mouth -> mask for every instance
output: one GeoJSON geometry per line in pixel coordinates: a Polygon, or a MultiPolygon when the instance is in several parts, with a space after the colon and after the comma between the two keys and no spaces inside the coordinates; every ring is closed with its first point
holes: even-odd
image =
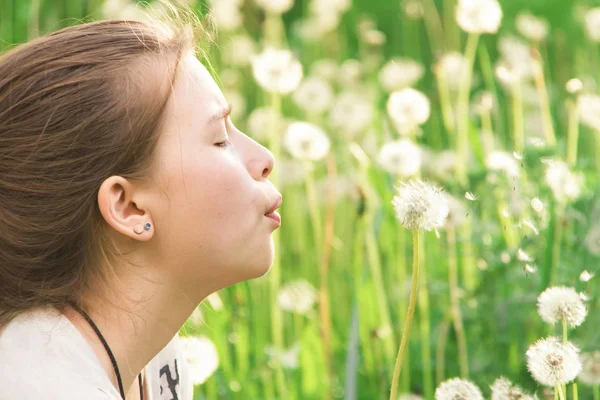
{"type": "Polygon", "coordinates": [[[268,218],[272,220],[277,226],[281,226],[281,218],[280,214],[275,210],[278,209],[282,203],[282,195],[278,194],[277,198],[275,200],[272,205],[269,209],[264,215],[268,218]]]}

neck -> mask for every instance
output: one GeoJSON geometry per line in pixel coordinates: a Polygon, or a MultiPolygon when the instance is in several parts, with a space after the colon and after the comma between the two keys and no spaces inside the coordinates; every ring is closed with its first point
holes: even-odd
{"type": "MultiPolygon", "coordinates": [[[[169,286],[162,277],[152,276],[140,277],[140,272],[126,276],[119,277],[119,282],[128,290],[118,297],[105,296],[101,299],[89,293],[85,293],[82,308],[97,326],[112,351],[118,366],[125,393],[129,393],[133,385],[137,385],[137,377],[140,372],[173,338],[203,298],[209,294],[196,290],[193,297],[189,297],[189,292],[176,285],[169,286]],[[112,301],[107,302],[106,298],[112,301]]],[[[94,330],[81,314],[69,306],[64,313],[90,344],[115,388],[119,390],[117,377],[107,352],[94,330]]]]}

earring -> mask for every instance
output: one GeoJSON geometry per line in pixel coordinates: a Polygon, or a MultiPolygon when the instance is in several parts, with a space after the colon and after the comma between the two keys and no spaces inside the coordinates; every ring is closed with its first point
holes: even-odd
{"type": "Polygon", "coordinates": [[[133,229],[135,233],[140,234],[145,230],[147,231],[151,229],[151,225],[150,223],[146,223],[145,226],[139,223],[135,225],[133,229]]]}

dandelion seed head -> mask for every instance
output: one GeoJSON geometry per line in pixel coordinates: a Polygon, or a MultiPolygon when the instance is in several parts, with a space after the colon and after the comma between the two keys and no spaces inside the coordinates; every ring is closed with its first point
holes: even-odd
{"type": "Polygon", "coordinates": [[[406,58],[397,58],[391,60],[384,64],[379,73],[379,82],[384,90],[389,93],[408,87],[415,85],[424,75],[424,68],[422,64],[412,59],[406,58]]]}
{"type": "Polygon", "coordinates": [[[483,400],[483,396],[480,389],[473,383],[467,380],[458,378],[452,378],[441,383],[437,388],[435,392],[435,400],[483,400]]]}
{"type": "Polygon", "coordinates": [[[544,205],[542,201],[538,198],[536,197],[532,199],[531,202],[532,209],[538,213],[542,212],[544,209],[544,205]]]}
{"type": "Polygon", "coordinates": [[[596,255],[600,255],[600,225],[596,224],[588,231],[583,241],[584,245],[588,251],[592,254],[596,255]]]}
{"type": "Polygon", "coordinates": [[[219,365],[219,358],[216,346],[209,338],[201,336],[180,336],[178,340],[180,349],[186,360],[188,365],[189,375],[194,385],[198,385],[204,383],[217,369],[219,365]]]}
{"type": "Polygon", "coordinates": [[[293,93],[292,98],[296,104],[303,110],[308,113],[318,115],[328,110],[332,105],[334,98],[334,93],[330,83],[326,79],[316,76],[311,76],[302,81],[297,90],[293,93]]]}
{"type": "Polygon", "coordinates": [[[595,94],[587,93],[582,93],[577,96],[577,110],[579,119],[582,124],[591,128],[595,130],[600,130],[600,96],[595,94]]]}
{"type": "Polygon", "coordinates": [[[600,351],[595,351],[593,352],[581,353],[580,357],[582,362],[582,368],[581,372],[578,376],[578,380],[588,385],[600,385],[600,351]]]}
{"type": "Polygon", "coordinates": [[[272,48],[266,48],[263,52],[252,58],[252,69],[253,75],[258,84],[266,91],[284,94],[290,93],[297,89],[303,76],[303,71],[300,63],[289,50],[279,50],[272,48]]]}
{"type": "Polygon", "coordinates": [[[547,289],[538,296],[538,312],[541,318],[546,322],[552,324],[560,322],[565,318],[569,327],[576,327],[582,324],[587,315],[587,309],[580,296],[573,288],[561,286],[555,286],[547,289]]]}
{"type": "Polygon", "coordinates": [[[502,11],[499,3],[495,0],[459,0],[456,12],[456,19],[458,24],[465,32],[482,34],[483,33],[496,33],[500,25],[502,18],[502,11]]]}
{"type": "Polygon", "coordinates": [[[294,0],[255,0],[256,4],[263,9],[268,12],[275,14],[282,14],[290,10],[294,3],[294,0]]]}
{"type": "Polygon", "coordinates": [[[277,297],[279,306],[285,311],[292,312],[303,315],[307,314],[311,310],[318,299],[318,292],[310,283],[305,280],[299,279],[286,283],[281,287],[277,297]]]}
{"type": "Polygon", "coordinates": [[[510,153],[499,151],[493,151],[486,156],[485,163],[487,168],[493,171],[502,172],[511,177],[515,177],[519,176],[519,166],[517,161],[510,153]]]}
{"type": "Polygon", "coordinates": [[[590,280],[594,277],[594,274],[586,270],[582,271],[579,277],[580,281],[584,282],[588,282],[590,280]]]}
{"type": "Polygon", "coordinates": [[[582,175],[571,172],[567,164],[562,161],[553,161],[546,167],[545,178],[546,184],[550,187],[555,199],[559,202],[563,203],[576,200],[580,195],[583,182],[583,177],[582,175]]]}
{"type": "Polygon", "coordinates": [[[498,377],[490,387],[491,389],[491,400],[535,400],[535,397],[527,394],[523,392],[523,391],[519,386],[513,385],[511,381],[504,377],[498,377]]]}
{"type": "Polygon", "coordinates": [[[526,12],[519,12],[516,17],[516,27],[520,34],[524,37],[530,40],[538,42],[543,40],[547,37],[549,30],[549,25],[547,21],[541,18],[535,16],[530,13],[526,12]]]}
{"type": "Polygon", "coordinates": [[[444,196],[441,189],[429,183],[416,179],[406,182],[402,182],[397,189],[397,193],[394,197],[392,201],[396,214],[397,218],[406,229],[422,229],[430,231],[443,225],[449,213],[449,208],[447,200],[444,196]]]}
{"type": "Polygon", "coordinates": [[[412,142],[412,140],[406,138],[390,142],[384,144],[378,154],[378,162],[385,170],[392,174],[402,177],[410,177],[416,174],[421,169],[421,150],[419,146],[412,142]]]}
{"type": "Polygon", "coordinates": [[[550,338],[540,339],[534,344],[530,346],[526,353],[527,361],[527,366],[533,378],[540,384],[552,387],[558,384],[565,384],[575,379],[581,370],[582,366],[579,354],[579,350],[576,346],[569,342],[563,344],[557,337],[548,337],[550,338]]]}
{"type": "Polygon", "coordinates": [[[565,85],[566,91],[572,94],[575,94],[579,92],[583,89],[583,83],[580,79],[576,78],[571,78],[573,79],[569,79],[565,85]]]}
{"type": "Polygon", "coordinates": [[[292,122],[287,129],[283,141],[285,147],[293,157],[304,160],[316,161],[326,156],[330,148],[330,140],[322,129],[315,125],[305,122],[292,122]]]}
{"type": "Polygon", "coordinates": [[[344,91],[337,96],[328,114],[328,123],[333,128],[341,131],[341,134],[350,139],[356,137],[367,129],[373,120],[373,116],[372,107],[368,100],[363,96],[353,91],[344,91]]]}
{"type": "Polygon", "coordinates": [[[584,23],[586,32],[589,39],[595,42],[600,42],[600,8],[592,8],[585,13],[584,19],[584,23]]]}
{"type": "Polygon", "coordinates": [[[456,79],[462,77],[464,72],[469,67],[468,61],[462,53],[456,52],[450,52],[443,55],[439,60],[436,67],[436,72],[442,75],[442,77],[450,89],[457,89],[460,85],[461,79],[456,79]]]}
{"type": "Polygon", "coordinates": [[[429,100],[423,93],[411,88],[407,88],[393,92],[388,99],[387,104],[387,111],[394,124],[401,134],[405,134],[409,133],[429,119],[431,108],[429,100]]]}

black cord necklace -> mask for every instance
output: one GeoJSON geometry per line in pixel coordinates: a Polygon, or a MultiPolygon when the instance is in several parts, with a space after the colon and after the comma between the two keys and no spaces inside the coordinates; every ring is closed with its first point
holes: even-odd
{"type": "MultiPolygon", "coordinates": [[[[92,320],[87,313],[80,308],[73,302],[69,300],[69,304],[84,317],[94,330],[98,336],[106,350],[111,361],[115,372],[117,377],[120,393],[123,400],[125,400],[125,395],[122,383],[122,379],[115,359],[113,354],[108,344],[104,338],[100,331],[96,325],[92,320]]],[[[138,376],[139,387],[140,391],[140,399],[143,400],[143,387],[140,373],[138,376]]]]}

